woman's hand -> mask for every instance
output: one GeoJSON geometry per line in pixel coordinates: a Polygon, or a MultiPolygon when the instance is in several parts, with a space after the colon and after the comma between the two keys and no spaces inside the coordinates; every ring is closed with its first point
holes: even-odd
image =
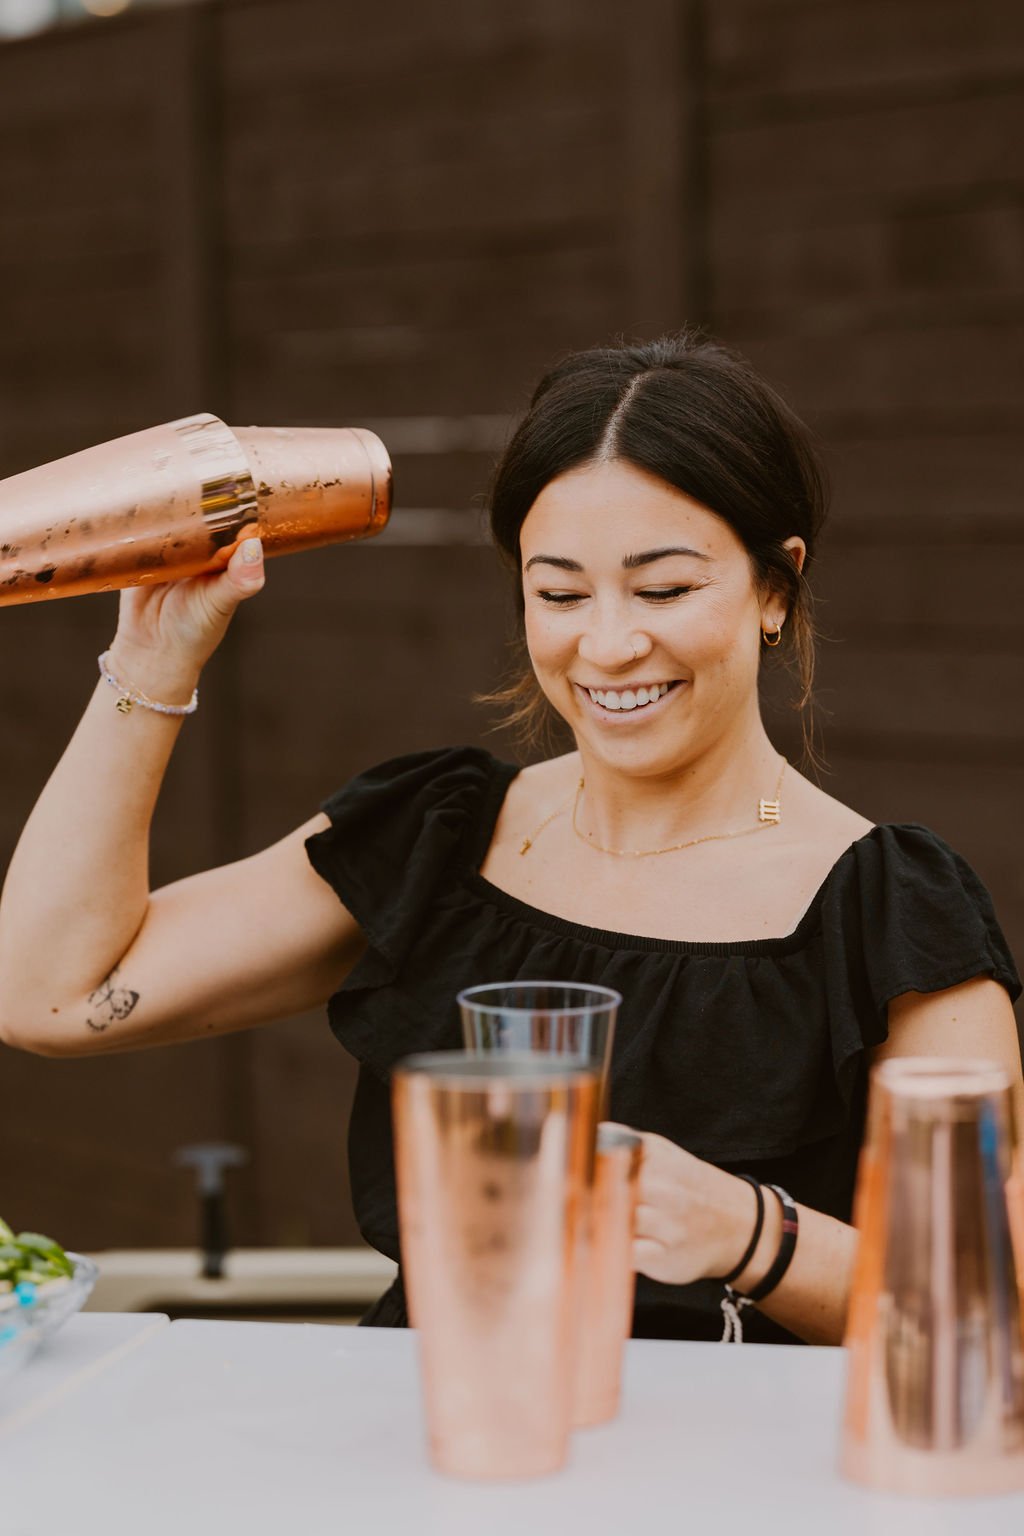
{"type": "Polygon", "coordinates": [[[168,703],[186,702],[205,663],[219,645],[239,604],[262,589],[265,580],[261,540],[252,536],[239,543],[223,571],[170,583],[126,589],[121,594],[118,627],[111,649],[111,669],[120,680],[146,691],[164,689],[156,694],[168,703]],[[167,697],[168,691],[185,695],[180,699],[167,697]]]}
{"type": "Polygon", "coordinates": [[[634,1267],[649,1278],[672,1285],[727,1274],[740,1260],[753,1232],[756,1213],[755,1194],[747,1183],[694,1156],[659,1135],[639,1132],[643,1143],[633,1247],[634,1267]]]}

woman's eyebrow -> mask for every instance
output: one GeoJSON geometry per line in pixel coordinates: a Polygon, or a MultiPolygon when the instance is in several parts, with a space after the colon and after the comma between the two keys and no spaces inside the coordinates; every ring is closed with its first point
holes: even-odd
{"type": "MultiPolygon", "coordinates": [[[[688,547],[678,546],[661,548],[623,556],[622,567],[627,570],[637,569],[663,559],[673,556],[688,556],[710,563],[711,557],[701,551],[688,547]]],[[[524,567],[524,573],[537,564],[546,564],[569,572],[582,573],[584,568],[581,563],[570,558],[551,555],[539,554],[529,558],[524,567]]]]}
{"type": "Polygon", "coordinates": [[[712,558],[701,551],[688,547],[666,547],[625,556],[622,563],[624,569],[630,570],[639,568],[671,556],[686,556],[696,558],[709,563],[712,558]]]}
{"type": "Polygon", "coordinates": [[[583,571],[583,566],[577,561],[564,557],[539,554],[529,558],[524,567],[524,573],[536,564],[542,563],[554,566],[567,571],[579,573],[583,571]]]}

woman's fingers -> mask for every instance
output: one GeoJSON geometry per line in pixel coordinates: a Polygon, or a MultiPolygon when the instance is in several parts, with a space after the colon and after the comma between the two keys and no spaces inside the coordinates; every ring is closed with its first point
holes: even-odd
{"type": "Polygon", "coordinates": [[[659,1206],[645,1203],[641,1200],[637,1202],[634,1221],[634,1230],[636,1234],[664,1240],[664,1231],[665,1223],[663,1211],[659,1206]]]}
{"type": "Polygon", "coordinates": [[[634,1270],[653,1279],[660,1279],[664,1270],[666,1255],[664,1247],[648,1239],[636,1237],[632,1246],[632,1263],[634,1270]]]}
{"type": "Polygon", "coordinates": [[[265,579],[262,543],[255,535],[242,540],[220,572],[122,592],[115,650],[124,655],[133,677],[138,674],[138,686],[145,687],[143,673],[155,687],[175,685],[175,679],[188,681],[189,689],[223,638],[238,606],[261,590],[265,579]]]}
{"type": "Polygon", "coordinates": [[[249,590],[262,585],[264,574],[263,564],[264,556],[262,541],[258,536],[253,535],[243,540],[233,555],[228,567],[229,571],[236,567],[238,577],[249,590]]]}
{"type": "Polygon", "coordinates": [[[260,591],[265,581],[262,541],[257,537],[251,537],[242,541],[234,552],[223,573],[203,587],[203,591],[214,610],[223,618],[230,617],[240,602],[260,591]]]}

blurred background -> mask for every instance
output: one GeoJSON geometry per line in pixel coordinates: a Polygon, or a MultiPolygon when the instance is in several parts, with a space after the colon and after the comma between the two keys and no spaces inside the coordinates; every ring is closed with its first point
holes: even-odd
{"type": "MultiPolygon", "coordinates": [[[[817,429],[834,476],[834,511],[818,568],[827,789],[875,820],[920,820],[951,840],[985,878],[1018,958],[1024,957],[1024,899],[1018,810],[1024,801],[1024,611],[1021,607],[1024,367],[1024,9],[1017,0],[402,0],[228,0],[163,5],[134,0],[0,0],[0,476],[176,416],[209,409],[236,425],[367,425],[380,433],[395,459],[398,512],[381,539],[273,563],[264,596],[243,611],[204,680],[202,708],[183,733],[154,832],[153,871],[157,884],[257,849],[305,819],[354,771],[399,752],[464,741],[512,752],[471,699],[502,673],[510,609],[504,581],[482,531],[489,470],[539,372],[568,349],[700,323],[750,357],[817,429]]],[[[246,1246],[335,1247],[358,1242],[347,1190],[345,1132],[355,1070],[318,1013],[235,1038],[100,1061],[52,1062],[4,1051],[0,1060],[0,1214],[80,1248],[171,1248],[196,1241],[194,1175],[174,1162],[177,1148],[210,1140],[244,1147],[249,1161],[227,1174],[231,1237],[246,1246]]],[[[96,656],[112,635],[116,600],[99,597],[0,611],[0,871],[94,684],[96,656]]],[[[779,703],[771,719],[781,749],[800,754],[793,716],[779,703]]]]}

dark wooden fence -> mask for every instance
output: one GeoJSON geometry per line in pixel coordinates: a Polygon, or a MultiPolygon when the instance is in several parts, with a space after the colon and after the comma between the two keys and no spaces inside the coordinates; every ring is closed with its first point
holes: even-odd
{"type": "MultiPolygon", "coordinates": [[[[0,473],[6,474],[125,431],[206,408],[237,422],[376,425],[394,451],[401,514],[381,542],[281,563],[215,660],[171,773],[153,842],[159,882],[252,850],[308,817],[320,799],[359,767],[405,749],[484,738],[486,723],[469,699],[501,669],[507,597],[478,525],[491,461],[537,372],[569,347],[701,321],[752,357],[816,426],[829,451],[837,502],[817,580],[827,641],[820,666],[832,790],[877,820],[922,820],[952,840],[987,878],[1018,953],[1024,953],[1020,834],[1024,620],[1020,606],[1024,278],[1024,12],[1014,0],[689,0],[351,5],[339,0],[230,0],[152,12],[0,47],[0,473]]],[[[253,1158],[232,1189],[235,1238],[262,1243],[350,1241],[343,1135],[354,1070],[318,1016],[219,1042],[103,1061],[51,1063],[5,1051],[0,1064],[0,1212],[88,1246],[189,1242],[194,1197],[171,1158],[176,1145],[217,1136],[245,1143],[253,1158]]],[[[87,696],[115,609],[99,599],[0,612],[0,868],[87,696]]]]}

